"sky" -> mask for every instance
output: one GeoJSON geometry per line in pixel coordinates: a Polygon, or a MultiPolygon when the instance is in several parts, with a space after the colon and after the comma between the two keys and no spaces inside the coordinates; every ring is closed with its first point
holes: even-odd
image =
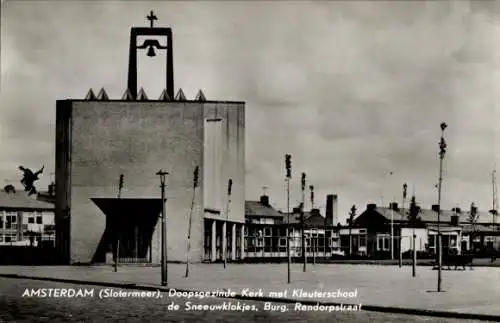
{"type": "MultiPolygon", "coordinates": [[[[305,2],[295,1],[223,1],[156,2],[108,1],[4,1],[1,14],[0,177],[6,183],[19,183],[19,164],[34,169],[46,164],[39,187],[44,187],[50,182],[54,167],[55,100],[68,98],[81,99],[91,87],[97,92],[103,86],[111,98],[119,99],[125,90],[130,26],[149,26],[145,17],[152,9],[159,18],[155,26],[172,27],[174,35],[175,86],[192,99],[200,88],[209,100],[246,101],[246,199],[257,200],[265,185],[272,204],[278,209],[285,208],[284,154],[292,154],[291,206],[300,202],[300,173],[307,173],[307,184],[315,187],[315,205],[324,211],[327,194],[338,194],[339,220],[343,219],[352,205],[362,212],[368,203],[387,204],[392,200],[402,203],[402,184],[408,183],[408,196],[414,192],[420,205],[425,208],[437,203],[438,193],[435,187],[439,173],[438,145],[443,121],[449,125],[444,134],[448,147],[444,161],[442,207],[468,209],[472,201],[484,212],[492,207],[492,172],[499,160],[498,135],[500,92],[500,53],[498,49],[500,30],[500,2],[490,1],[388,1],[305,2]]],[[[151,98],[158,97],[164,85],[163,61],[149,59],[145,54],[139,60],[139,82],[151,98]]]]}

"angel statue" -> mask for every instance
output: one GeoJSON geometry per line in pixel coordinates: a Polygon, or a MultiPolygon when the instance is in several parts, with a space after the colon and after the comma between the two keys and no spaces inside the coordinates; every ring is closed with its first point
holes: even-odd
{"type": "Polygon", "coordinates": [[[32,195],[37,193],[34,183],[39,180],[39,175],[43,173],[44,167],[44,165],[41,169],[34,173],[29,169],[19,165],[19,169],[23,172],[23,177],[20,182],[25,187],[25,191],[30,193],[28,193],[28,195],[32,195]]]}

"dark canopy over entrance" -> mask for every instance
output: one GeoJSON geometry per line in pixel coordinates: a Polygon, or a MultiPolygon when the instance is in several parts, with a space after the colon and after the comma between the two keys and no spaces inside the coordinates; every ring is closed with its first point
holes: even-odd
{"type": "Polygon", "coordinates": [[[106,261],[106,253],[112,251],[115,260],[118,242],[119,240],[119,258],[127,258],[142,259],[151,258],[148,254],[148,249],[150,249],[154,230],[158,220],[162,207],[162,202],[160,198],[156,199],[146,198],[90,198],[96,205],[106,215],[106,227],[92,262],[97,263],[106,261]]]}

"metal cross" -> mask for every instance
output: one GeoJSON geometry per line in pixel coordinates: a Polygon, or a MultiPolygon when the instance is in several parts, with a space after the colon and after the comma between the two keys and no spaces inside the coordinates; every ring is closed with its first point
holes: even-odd
{"type": "Polygon", "coordinates": [[[150,11],[150,15],[145,17],[150,21],[150,28],[153,28],[154,21],[159,19],[157,18],[156,14],[155,16],[153,11],[150,11]]]}

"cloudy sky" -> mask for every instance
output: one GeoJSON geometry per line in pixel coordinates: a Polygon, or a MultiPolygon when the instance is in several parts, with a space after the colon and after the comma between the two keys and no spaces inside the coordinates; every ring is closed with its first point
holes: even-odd
{"type": "MultiPolygon", "coordinates": [[[[449,125],[446,134],[448,149],[444,166],[443,207],[461,206],[466,209],[474,200],[483,211],[492,207],[491,173],[500,152],[497,148],[500,94],[500,59],[498,47],[500,32],[500,3],[476,1],[332,2],[170,2],[4,1],[2,13],[0,124],[0,179],[18,182],[17,165],[35,168],[45,164],[47,170],[39,186],[47,185],[54,168],[55,99],[83,98],[90,87],[98,90],[104,86],[111,98],[120,98],[126,87],[129,32],[131,26],[147,26],[146,15],[153,9],[159,18],[157,26],[172,26],[174,33],[175,87],[181,87],[189,98],[202,88],[209,100],[246,100],[246,121],[247,199],[257,199],[266,184],[273,204],[280,209],[284,206],[283,155],[290,152],[294,169],[291,200],[294,205],[300,198],[300,172],[307,172],[308,184],[315,185],[317,205],[324,208],[326,193],[339,194],[339,211],[344,215],[353,203],[361,210],[370,202],[387,204],[394,197],[401,203],[401,185],[407,181],[410,195],[415,187],[418,200],[425,208],[437,202],[439,124],[445,120],[449,125]]],[[[164,81],[160,63],[145,56],[139,60],[139,81],[150,97],[159,97],[164,81]]]]}

